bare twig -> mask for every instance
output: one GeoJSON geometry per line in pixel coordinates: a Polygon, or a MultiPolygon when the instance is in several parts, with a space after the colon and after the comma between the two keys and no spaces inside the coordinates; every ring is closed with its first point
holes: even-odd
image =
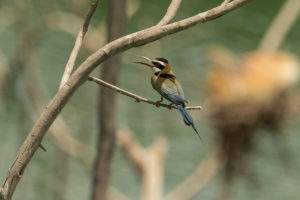
{"type": "Polygon", "coordinates": [[[72,72],[79,51],[82,45],[83,40],[87,31],[88,31],[88,27],[91,19],[98,5],[99,0],[97,0],[93,3],[92,3],[89,11],[78,34],[76,39],[75,44],[71,53],[68,61],[66,65],[64,73],[60,84],[59,88],[60,90],[65,83],[66,83],[70,76],[72,72]]]}
{"type": "Polygon", "coordinates": [[[280,11],[275,18],[271,25],[268,29],[262,40],[258,49],[260,50],[264,50],[275,51],[279,48],[285,36],[290,29],[293,24],[296,20],[300,10],[300,1],[298,0],[286,0],[284,4],[280,11]]]}
{"type": "Polygon", "coordinates": [[[37,121],[21,146],[17,155],[0,189],[0,200],[10,200],[16,187],[19,182],[26,167],[42,140],[47,131],[58,115],[74,93],[88,78],[89,74],[101,63],[108,59],[108,58],[125,51],[128,49],[146,44],[164,37],[189,28],[199,23],[203,23],[215,19],[251,1],[252,0],[236,0],[223,6],[221,5],[208,11],[196,15],[167,25],[151,27],[123,37],[113,41],[98,50],[87,58],[78,68],[58,92],[53,99],[48,105],[37,121]]]}
{"type": "MultiPolygon", "coordinates": [[[[160,103],[153,101],[149,100],[143,97],[137,95],[133,93],[127,91],[118,87],[108,83],[100,79],[93,77],[89,77],[88,80],[95,82],[103,86],[111,89],[119,93],[135,99],[137,103],[138,102],[144,102],[160,107],[170,108],[169,104],[165,104],[158,102],[160,103]]],[[[194,106],[192,107],[186,107],[187,110],[203,109],[202,108],[201,106],[194,106]]],[[[173,105],[171,108],[177,109],[177,107],[173,105]]]]}
{"type": "Polygon", "coordinates": [[[169,6],[167,11],[165,15],[156,26],[160,26],[168,24],[174,17],[176,14],[178,9],[179,9],[181,2],[181,0],[172,0],[171,4],[169,6]]]}

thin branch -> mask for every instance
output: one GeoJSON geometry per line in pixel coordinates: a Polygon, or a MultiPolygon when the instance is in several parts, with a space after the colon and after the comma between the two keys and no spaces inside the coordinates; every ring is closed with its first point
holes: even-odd
{"type": "Polygon", "coordinates": [[[93,3],[92,3],[89,11],[78,34],[76,38],[75,44],[71,53],[68,61],[65,68],[64,74],[63,74],[59,88],[60,90],[66,82],[67,82],[71,74],[75,64],[76,59],[83,42],[83,40],[87,31],[88,31],[88,27],[91,19],[98,5],[99,0],[97,0],[93,3]]]}
{"type": "Polygon", "coordinates": [[[262,40],[258,49],[263,50],[276,51],[280,46],[287,33],[290,29],[293,24],[296,20],[300,10],[300,1],[298,0],[289,0],[284,3],[284,4],[268,29],[262,40]]]}
{"type": "Polygon", "coordinates": [[[108,58],[125,51],[128,49],[146,44],[175,33],[189,28],[199,23],[203,23],[219,17],[251,1],[252,0],[236,0],[223,6],[221,5],[208,11],[196,15],[167,25],[151,27],[123,37],[113,41],[98,50],[87,58],[70,77],[48,105],[37,121],[21,146],[17,155],[0,189],[0,200],[10,200],[16,187],[20,180],[25,169],[38,147],[49,128],[76,90],[87,80],[90,73],[101,63],[108,59],[108,58]]]}
{"type": "MultiPolygon", "coordinates": [[[[173,105],[173,106],[170,107],[169,104],[165,104],[158,102],[152,101],[145,98],[137,95],[133,93],[127,91],[116,86],[106,82],[100,79],[93,77],[89,77],[88,80],[91,81],[95,82],[103,86],[111,89],[119,93],[135,99],[137,103],[138,102],[145,102],[154,105],[158,107],[172,108],[177,109],[177,107],[173,105]]],[[[203,109],[202,108],[201,106],[194,106],[192,107],[186,107],[187,110],[203,109]]]]}
{"type": "Polygon", "coordinates": [[[167,11],[165,15],[156,26],[160,26],[168,24],[174,17],[176,14],[180,6],[181,2],[181,0],[172,0],[171,4],[169,6],[167,11]]]}

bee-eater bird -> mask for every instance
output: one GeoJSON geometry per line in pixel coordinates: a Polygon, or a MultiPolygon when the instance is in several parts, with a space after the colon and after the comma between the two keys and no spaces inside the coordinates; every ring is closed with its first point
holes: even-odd
{"type": "Polygon", "coordinates": [[[185,108],[185,104],[187,101],[184,97],[184,93],[180,83],[176,79],[175,75],[171,69],[167,59],[163,58],[150,59],[150,58],[144,56],[140,56],[150,62],[151,64],[146,63],[142,62],[135,62],[137,63],[145,65],[153,69],[153,74],[151,78],[152,87],[161,95],[161,100],[156,103],[161,103],[164,97],[171,102],[170,107],[175,104],[181,115],[186,125],[190,126],[190,124],[199,137],[202,141],[202,139],[195,127],[193,120],[191,116],[185,108]]]}

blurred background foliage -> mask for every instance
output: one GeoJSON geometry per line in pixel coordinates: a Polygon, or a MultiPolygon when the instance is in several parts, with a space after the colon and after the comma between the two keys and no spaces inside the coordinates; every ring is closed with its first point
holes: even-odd
{"type": "MultiPolygon", "coordinates": [[[[158,100],[159,96],[150,85],[150,70],[132,63],[138,59],[135,55],[145,55],[149,57],[167,57],[184,89],[186,97],[189,101],[189,105],[203,105],[203,111],[191,111],[193,118],[200,133],[205,140],[205,144],[201,143],[190,127],[186,127],[177,111],[154,107],[144,103],[135,103],[133,99],[118,94],[117,103],[118,128],[130,128],[142,145],[150,145],[157,136],[165,136],[170,145],[166,159],[164,192],[168,193],[191,174],[200,161],[212,150],[214,131],[209,120],[206,106],[206,79],[208,68],[207,53],[215,46],[221,46],[239,55],[256,50],[265,32],[278,12],[284,1],[255,0],[248,5],[215,20],[167,37],[144,46],[132,49],[123,53],[119,86],[151,100],[158,100]]],[[[4,179],[19,147],[39,115],[32,111],[39,107],[43,107],[56,92],[76,35],[81,25],[82,19],[89,7],[89,2],[82,0],[58,0],[54,1],[22,0],[2,0],[0,6],[0,128],[0,181],[4,179]],[[32,100],[38,99],[39,104],[32,100]]],[[[300,176],[299,172],[300,166],[299,154],[300,142],[299,129],[299,115],[294,115],[288,119],[284,128],[285,138],[284,143],[288,148],[290,165],[286,166],[278,152],[278,144],[265,134],[259,134],[257,142],[248,162],[256,180],[255,184],[251,184],[246,177],[237,180],[232,189],[233,199],[247,200],[254,199],[297,199],[299,195],[300,176]]],[[[38,151],[29,165],[23,178],[14,195],[14,199],[46,200],[55,199],[86,199],[90,198],[91,169],[78,158],[71,158],[59,149],[49,133],[43,140],[43,144],[47,149],[47,153],[38,151]]],[[[69,128],[72,136],[85,143],[93,149],[97,135],[97,116],[95,110],[97,103],[97,85],[87,82],[77,91],[61,114],[69,128]]],[[[128,0],[126,10],[127,14],[126,33],[131,33],[156,24],[164,14],[170,1],[153,0],[149,1],[135,0],[128,0]]],[[[111,184],[131,199],[138,199],[140,184],[137,175],[120,149],[117,147],[112,168],[111,184]]],[[[106,32],[107,0],[102,0],[94,17],[77,61],[78,65],[91,53],[106,42],[106,32]]],[[[190,0],[183,2],[174,20],[185,18],[218,5],[222,1],[190,0]]],[[[220,172],[192,199],[218,199],[222,185],[222,173],[220,172]]],[[[281,48],[298,56],[300,52],[300,43],[298,37],[300,33],[300,22],[298,19],[286,36],[281,48]]],[[[101,65],[92,75],[99,76],[101,65]]]]}

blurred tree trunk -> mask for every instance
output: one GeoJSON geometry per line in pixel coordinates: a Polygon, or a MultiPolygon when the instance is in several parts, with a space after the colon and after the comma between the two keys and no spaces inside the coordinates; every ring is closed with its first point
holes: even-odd
{"type": "MultiPolygon", "coordinates": [[[[115,110],[116,106],[115,101],[115,92],[109,89],[100,86],[99,97],[99,124],[100,126],[98,139],[97,144],[97,154],[95,162],[93,175],[92,196],[92,200],[107,200],[107,193],[109,185],[110,172],[113,155],[115,146],[116,134],[115,110]]],[[[109,3],[108,29],[108,42],[109,42],[123,35],[125,19],[125,10],[126,0],[110,0],[109,3]]],[[[120,56],[115,56],[107,61],[104,65],[103,70],[103,74],[102,79],[112,84],[117,85],[119,72],[119,66],[121,58],[120,56]]]]}

